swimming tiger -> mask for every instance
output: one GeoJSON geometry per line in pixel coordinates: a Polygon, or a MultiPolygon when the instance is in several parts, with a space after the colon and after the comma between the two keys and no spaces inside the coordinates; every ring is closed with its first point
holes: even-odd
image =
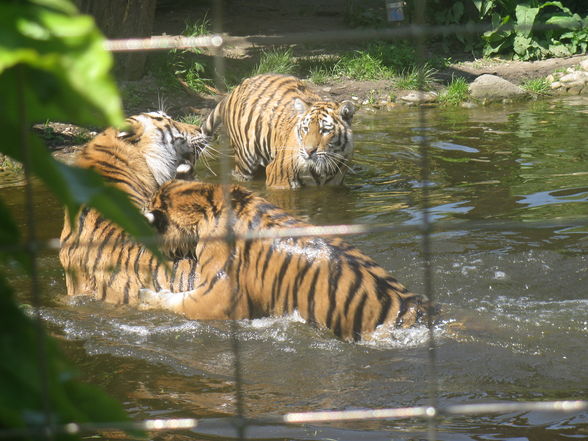
{"type": "Polygon", "coordinates": [[[265,167],[267,186],[275,188],[297,188],[303,185],[339,185],[350,167],[353,151],[351,123],[355,110],[352,102],[346,101],[339,103],[321,100],[319,96],[309,90],[303,82],[292,76],[272,74],[263,74],[245,80],[221,101],[210,114],[202,127],[204,133],[211,135],[219,125],[223,122],[235,155],[235,166],[233,174],[238,180],[251,180],[260,167],[265,167]]]}
{"type": "Polygon", "coordinates": [[[200,278],[194,288],[183,292],[156,292],[143,289],[140,295],[142,307],[167,309],[194,319],[253,318],[289,314],[297,310],[308,322],[331,329],[338,337],[347,340],[357,340],[368,337],[380,324],[391,324],[401,327],[412,326],[424,312],[423,298],[410,292],[372,259],[340,238],[294,237],[263,239],[246,239],[243,235],[264,233],[286,228],[310,226],[240,186],[228,186],[181,180],[175,180],[162,185],[145,214],[161,236],[161,247],[172,258],[194,257],[198,263],[196,269],[200,278]],[[235,234],[233,252],[226,240],[214,240],[225,236],[229,221],[235,234]],[[227,201],[222,191],[228,191],[227,201]]]}
{"type": "MultiPolygon", "coordinates": [[[[86,206],[81,208],[72,225],[66,212],[61,238],[60,260],[65,270],[68,295],[87,294],[111,303],[137,303],[139,289],[143,287],[180,290],[193,288],[197,277],[195,270],[196,262],[188,259],[175,261],[170,271],[143,246],[131,240],[119,226],[101,216],[98,212],[86,206]]],[[[127,118],[124,130],[109,128],[99,134],[83,148],[76,160],[77,166],[94,170],[104,177],[108,183],[125,192],[135,206],[143,210],[161,185],[175,176],[177,169],[191,168],[206,147],[207,141],[196,126],[175,121],[163,112],[149,112],[127,118]]]]}

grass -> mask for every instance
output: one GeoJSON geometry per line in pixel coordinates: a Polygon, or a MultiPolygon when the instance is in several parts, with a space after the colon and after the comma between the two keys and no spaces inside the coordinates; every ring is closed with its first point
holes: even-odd
{"type": "Polygon", "coordinates": [[[201,126],[202,123],[204,118],[200,115],[196,114],[187,114],[179,118],[179,121],[183,123],[199,126],[201,126]]]}
{"type": "Polygon", "coordinates": [[[389,72],[382,63],[382,61],[367,52],[359,52],[344,55],[337,64],[334,69],[335,76],[344,77],[356,80],[370,80],[381,79],[390,77],[389,72]]]}
{"type": "Polygon", "coordinates": [[[293,74],[296,70],[297,64],[293,56],[292,48],[275,48],[266,51],[262,51],[259,61],[251,73],[251,76],[267,73],[288,74],[293,74]]]}
{"type": "Polygon", "coordinates": [[[538,78],[534,79],[530,79],[525,82],[520,86],[527,91],[539,95],[543,95],[547,94],[550,90],[550,85],[548,81],[544,78],[538,78]]]}
{"type": "Polygon", "coordinates": [[[452,78],[451,83],[447,86],[446,90],[440,95],[439,100],[440,104],[451,105],[458,105],[463,102],[467,100],[469,96],[469,90],[467,81],[462,77],[452,78]]]}
{"type": "Polygon", "coordinates": [[[182,34],[187,37],[196,37],[204,35],[210,34],[211,29],[212,25],[210,20],[209,20],[206,12],[203,18],[197,20],[193,23],[186,23],[185,28],[182,34]]]}
{"type": "Polygon", "coordinates": [[[314,56],[301,58],[297,60],[297,70],[302,74],[307,76],[313,83],[321,85],[331,80],[335,77],[335,68],[340,61],[340,57],[335,55],[323,55],[321,56],[314,56]]]}
{"type": "MultiPolygon", "coordinates": [[[[402,41],[393,43],[373,40],[361,49],[330,55],[295,57],[291,47],[278,47],[262,51],[256,65],[251,69],[234,68],[227,72],[226,85],[229,90],[247,77],[268,73],[295,75],[309,79],[314,83],[320,85],[343,78],[360,81],[379,80],[393,80],[400,89],[431,89],[436,71],[434,67],[447,65],[447,59],[435,58],[420,67],[416,64],[416,51],[410,42],[402,41]]],[[[185,51],[171,52],[167,64],[160,62],[161,68],[171,72],[167,75],[177,84],[178,80],[184,85],[199,93],[210,93],[210,87],[213,83],[211,68],[203,64],[197,53],[185,51]]],[[[208,33],[210,24],[205,16],[201,21],[187,25],[183,35],[196,36],[208,33]]]]}
{"type": "Polygon", "coordinates": [[[420,66],[412,66],[401,73],[395,80],[396,86],[401,89],[411,89],[430,90],[434,81],[434,77],[437,72],[438,71],[427,64],[420,66]]]}

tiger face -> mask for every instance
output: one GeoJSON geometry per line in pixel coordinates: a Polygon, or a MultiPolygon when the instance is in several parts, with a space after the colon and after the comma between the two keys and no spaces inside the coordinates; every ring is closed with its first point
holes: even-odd
{"type": "Polygon", "coordinates": [[[332,102],[318,102],[308,106],[297,97],[294,101],[294,107],[298,115],[298,121],[295,129],[299,147],[297,159],[300,169],[309,171],[315,181],[321,185],[327,183],[329,179],[338,174],[344,174],[343,167],[348,167],[347,163],[351,160],[353,149],[351,123],[355,111],[353,103],[349,101],[345,101],[339,104],[332,102]]]}
{"type": "Polygon", "coordinates": [[[207,142],[207,137],[202,134],[197,126],[176,121],[162,111],[139,114],[127,119],[125,128],[118,132],[117,136],[120,140],[136,145],[144,156],[147,164],[159,185],[174,178],[178,166],[183,163],[193,165],[204,152],[207,142]]]}

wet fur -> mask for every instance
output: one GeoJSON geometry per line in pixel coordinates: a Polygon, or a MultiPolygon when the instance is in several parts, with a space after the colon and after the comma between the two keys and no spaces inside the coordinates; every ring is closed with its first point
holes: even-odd
{"type": "Polygon", "coordinates": [[[275,74],[264,74],[247,79],[239,85],[215,107],[203,125],[203,132],[210,136],[222,122],[235,153],[235,166],[233,174],[240,180],[251,180],[260,168],[265,167],[267,186],[274,188],[297,188],[303,185],[340,185],[350,165],[353,149],[351,123],[355,108],[349,100],[339,103],[322,100],[295,77],[275,74]]]}
{"type": "MultiPolygon", "coordinates": [[[[129,238],[122,229],[88,207],[83,207],[75,217],[73,224],[66,212],[61,238],[60,260],[65,270],[68,295],[87,294],[108,302],[134,304],[138,303],[138,293],[141,288],[184,290],[194,288],[196,279],[195,262],[188,259],[175,261],[170,271],[147,250],[129,238]]],[[[98,135],[82,149],[76,161],[77,166],[94,170],[104,177],[108,183],[125,192],[136,207],[142,211],[162,184],[175,176],[176,169],[182,164],[193,164],[206,146],[206,139],[196,126],[176,122],[162,112],[151,112],[127,118],[125,130],[109,128],[98,135]]]]}
{"type": "Polygon", "coordinates": [[[169,309],[195,319],[255,318],[265,316],[279,316],[297,311],[308,321],[330,329],[339,337],[350,341],[365,338],[381,324],[391,324],[402,327],[414,325],[423,310],[421,297],[411,293],[368,256],[339,238],[318,238],[312,237],[247,240],[238,237],[248,233],[293,227],[305,227],[309,225],[291,216],[284,211],[240,186],[223,187],[219,185],[176,180],[162,186],[149,208],[148,217],[161,235],[164,249],[171,257],[180,258],[190,256],[196,259],[200,280],[192,290],[166,294],[145,292],[142,300],[146,307],[169,309]],[[225,236],[229,221],[236,236],[233,253],[227,241],[218,239],[225,236]],[[230,191],[228,197],[235,213],[232,217],[223,191],[230,191]]]}

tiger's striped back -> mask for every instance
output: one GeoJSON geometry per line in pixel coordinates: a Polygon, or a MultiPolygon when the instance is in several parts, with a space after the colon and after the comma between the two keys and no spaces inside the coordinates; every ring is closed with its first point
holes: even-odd
{"type": "Polygon", "coordinates": [[[233,174],[240,180],[251,180],[260,168],[266,167],[266,182],[268,186],[279,188],[296,188],[302,185],[337,185],[341,183],[349,167],[353,151],[351,121],[355,110],[351,102],[336,103],[331,101],[323,101],[296,77],[273,74],[263,74],[245,80],[223,99],[210,114],[203,126],[203,132],[210,136],[223,122],[235,155],[235,166],[233,174]]]}
{"type": "MultiPolygon", "coordinates": [[[[66,212],[61,238],[60,260],[65,270],[68,295],[87,294],[112,303],[137,303],[138,290],[142,287],[152,287],[156,289],[189,289],[195,287],[195,262],[187,260],[175,262],[171,272],[146,249],[129,238],[121,228],[103,217],[93,209],[84,206],[77,215],[72,225],[66,212]]],[[[160,185],[174,177],[176,168],[183,163],[194,163],[205,147],[207,139],[201,134],[198,127],[177,122],[161,112],[150,112],[127,118],[125,130],[109,128],[98,135],[84,147],[76,161],[76,165],[94,170],[100,174],[112,185],[125,192],[138,209],[144,209],[160,185]]]]}
{"type": "Polygon", "coordinates": [[[315,238],[311,237],[246,240],[241,237],[247,234],[309,225],[289,215],[283,210],[239,186],[225,187],[218,185],[176,180],[164,185],[156,195],[149,209],[148,217],[161,234],[166,252],[175,255],[194,254],[198,262],[197,270],[202,278],[193,291],[148,297],[143,299],[146,306],[170,309],[195,319],[253,318],[263,316],[279,316],[297,311],[308,321],[330,329],[338,336],[347,340],[356,340],[367,337],[382,323],[405,327],[412,326],[423,312],[422,297],[411,293],[372,259],[339,238],[315,238]],[[224,240],[214,240],[224,236],[229,222],[237,236],[233,253],[224,240]],[[230,210],[223,195],[224,190],[229,191],[234,217],[230,218],[230,210]]]}

